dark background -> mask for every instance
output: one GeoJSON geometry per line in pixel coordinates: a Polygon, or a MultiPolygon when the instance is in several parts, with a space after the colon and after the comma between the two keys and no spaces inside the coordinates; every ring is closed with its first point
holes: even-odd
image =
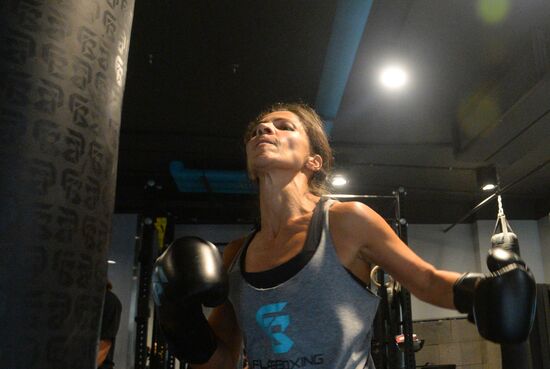
{"type": "MultiPolygon", "coordinates": [[[[207,171],[245,171],[242,137],[246,124],[266,106],[276,101],[302,101],[314,106],[331,125],[330,140],[335,151],[336,173],[346,174],[350,184],[333,192],[360,194],[390,194],[400,185],[407,190],[405,215],[412,223],[453,223],[489,194],[478,189],[475,168],[496,165],[503,186],[529,175],[505,193],[503,201],[509,219],[540,219],[550,211],[550,74],[550,2],[541,0],[374,1],[364,25],[354,19],[356,12],[341,13],[342,4],[367,8],[371,1],[299,0],[136,1],[122,120],[116,202],[116,213],[140,212],[143,207],[143,188],[150,179],[162,187],[156,200],[159,207],[175,214],[181,223],[250,223],[256,216],[255,195],[218,193],[205,184],[205,192],[179,192],[169,171],[170,161],[181,161],[186,168],[207,171]],[[389,60],[399,60],[409,71],[410,83],[400,92],[385,91],[378,83],[379,69],[389,60]],[[348,47],[349,71],[342,53],[344,46],[348,47]],[[353,47],[353,36],[360,41],[353,47]]],[[[496,218],[496,201],[468,220],[496,218]]]]}

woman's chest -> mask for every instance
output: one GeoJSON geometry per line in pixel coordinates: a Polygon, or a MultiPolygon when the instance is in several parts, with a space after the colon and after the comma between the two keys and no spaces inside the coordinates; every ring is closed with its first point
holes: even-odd
{"type": "Polygon", "coordinates": [[[289,261],[301,252],[304,248],[308,233],[307,226],[302,229],[296,229],[291,232],[285,232],[272,239],[267,239],[260,234],[254,237],[247,249],[245,260],[245,270],[248,272],[260,272],[272,269],[289,261]]]}

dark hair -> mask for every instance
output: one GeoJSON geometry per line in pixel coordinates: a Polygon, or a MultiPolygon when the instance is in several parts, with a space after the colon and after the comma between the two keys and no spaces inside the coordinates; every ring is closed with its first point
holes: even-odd
{"type": "Polygon", "coordinates": [[[312,108],[303,103],[276,103],[261,112],[253,121],[249,123],[244,136],[244,145],[252,138],[255,128],[266,115],[278,111],[289,111],[295,114],[303,125],[309,141],[312,154],[316,154],[321,156],[323,162],[322,167],[319,171],[315,172],[309,182],[309,189],[314,194],[320,196],[329,192],[326,180],[330,173],[333,163],[333,157],[332,150],[329,144],[322,119],[312,108]]]}

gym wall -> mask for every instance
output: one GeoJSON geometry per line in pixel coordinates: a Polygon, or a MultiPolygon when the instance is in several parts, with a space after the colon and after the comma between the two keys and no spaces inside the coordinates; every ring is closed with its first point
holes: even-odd
{"type": "Polygon", "coordinates": [[[135,328],[134,319],[136,312],[135,306],[137,287],[137,279],[133,279],[133,273],[135,242],[137,218],[137,214],[116,214],[113,218],[113,226],[111,244],[108,254],[108,260],[113,260],[117,264],[109,264],[108,269],[108,277],[113,285],[113,291],[120,299],[122,306],[122,310],[119,329],[116,340],[114,361],[117,368],[125,369],[130,367],[134,359],[134,346],[135,328]]]}
{"type": "MultiPolygon", "coordinates": [[[[408,244],[418,255],[438,268],[456,271],[479,271],[479,264],[477,254],[477,238],[472,224],[460,224],[456,226],[450,231],[444,234],[442,230],[446,225],[434,224],[423,224],[419,225],[411,224],[408,229],[408,244]]],[[[421,301],[412,295],[411,297],[413,320],[434,319],[463,316],[454,310],[439,308],[421,301]]]]}
{"type": "Polygon", "coordinates": [[[543,262],[544,276],[544,283],[550,283],[550,214],[538,220],[538,224],[539,236],[541,248],[543,262]]]}

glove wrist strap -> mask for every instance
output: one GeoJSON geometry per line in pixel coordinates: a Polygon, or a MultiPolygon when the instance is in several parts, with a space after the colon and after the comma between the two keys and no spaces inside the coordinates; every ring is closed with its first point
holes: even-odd
{"type": "Polygon", "coordinates": [[[453,287],[453,301],[456,308],[459,312],[464,313],[471,313],[474,303],[474,292],[476,284],[483,278],[484,278],[483,274],[477,273],[473,273],[469,272],[463,274],[455,283],[453,287]]]}

